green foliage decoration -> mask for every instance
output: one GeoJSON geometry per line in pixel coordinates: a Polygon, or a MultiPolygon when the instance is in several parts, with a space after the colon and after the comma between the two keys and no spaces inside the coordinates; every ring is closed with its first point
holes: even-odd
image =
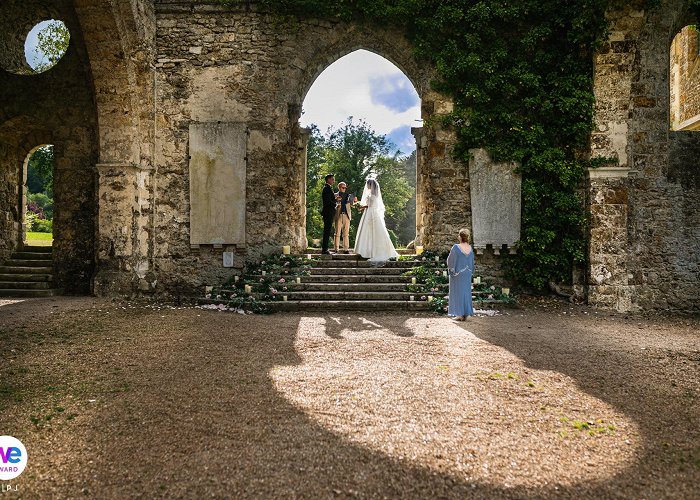
{"type": "MultiPolygon", "coordinates": [[[[445,120],[458,134],[459,143],[453,155],[467,162],[470,148],[486,147],[496,161],[518,161],[523,179],[522,235],[517,254],[511,261],[509,273],[523,284],[541,289],[550,281],[570,282],[574,264],[584,261],[586,216],[582,200],[578,194],[586,169],[591,165],[587,159],[588,143],[593,121],[593,53],[606,34],[605,12],[614,0],[579,0],[572,2],[549,0],[524,0],[516,2],[469,0],[258,0],[257,4],[262,10],[282,16],[319,17],[402,27],[412,42],[418,58],[433,64],[438,74],[435,89],[453,97],[455,109],[445,120]]],[[[238,2],[221,0],[230,5],[238,2]]]]}
{"type": "Polygon", "coordinates": [[[310,272],[310,262],[305,258],[300,256],[273,254],[258,262],[251,262],[247,263],[241,274],[233,275],[220,287],[212,287],[211,292],[206,294],[205,299],[224,305],[232,309],[240,309],[258,314],[271,312],[269,302],[282,300],[282,296],[287,294],[289,290],[287,285],[293,283],[296,277],[307,276],[310,272]],[[245,285],[251,286],[251,294],[245,292],[245,285]]]}

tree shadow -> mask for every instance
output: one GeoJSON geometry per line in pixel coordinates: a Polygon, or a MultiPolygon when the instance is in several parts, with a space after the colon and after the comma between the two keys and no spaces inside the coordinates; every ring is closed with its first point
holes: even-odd
{"type": "MultiPolygon", "coordinates": [[[[322,316],[318,317],[318,321],[324,322],[325,332],[328,337],[335,339],[342,339],[344,334],[353,331],[375,331],[382,330],[386,331],[389,335],[401,337],[414,337],[414,332],[405,325],[405,316],[393,314],[374,314],[373,315],[352,313],[353,314],[339,313],[329,313],[322,316]]],[[[314,314],[310,317],[316,317],[314,314]]]]}

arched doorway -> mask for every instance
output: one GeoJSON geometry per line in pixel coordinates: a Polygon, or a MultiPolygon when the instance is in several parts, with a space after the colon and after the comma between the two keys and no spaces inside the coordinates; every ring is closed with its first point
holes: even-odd
{"type": "MultiPolygon", "coordinates": [[[[344,56],[332,63],[316,78],[304,99],[300,125],[308,130],[307,171],[303,188],[306,194],[306,233],[309,244],[319,247],[322,228],[320,213],[320,193],[326,173],[336,174],[336,182],[346,182],[346,192],[361,197],[366,176],[374,174],[381,185],[387,206],[386,220],[388,229],[395,246],[402,247],[415,240],[416,232],[416,142],[410,130],[420,125],[420,99],[412,83],[398,67],[378,54],[360,49],[344,56]]],[[[350,235],[351,247],[360,215],[356,212],[350,223],[350,235]]]]}
{"type": "Polygon", "coordinates": [[[20,209],[22,213],[22,247],[28,247],[40,246],[45,247],[51,247],[53,242],[53,178],[55,168],[53,145],[49,144],[43,144],[33,148],[27,156],[24,162],[22,175],[23,181],[20,193],[20,209]]]}
{"type": "MultiPolygon", "coordinates": [[[[436,79],[435,70],[427,61],[419,61],[415,59],[411,45],[402,33],[391,30],[367,29],[352,25],[347,31],[339,30],[328,44],[316,43],[301,71],[297,96],[298,101],[289,103],[289,119],[298,121],[302,115],[302,103],[319,76],[334,63],[347,55],[360,50],[371,52],[389,62],[401,72],[416,92],[420,106],[420,113],[412,127],[408,122],[403,132],[411,132],[416,149],[416,167],[415,190],[416,194],[415,243],[431,249],[449,248],[459,227],[471,226],[468,169],[467,165],[451,157],[450,152],[456,144],[456,132],[440,119],[453,110],[453,104],[450,98],[434,90],[430,83],[436,79]]],[[[307,201],[304,196],[307,170],[306,157],[309,133],[298,123],[296,128],[292,128],[292,143],[296,145],[298,153],[294,177],[289,180],[298,193],[292,205],[302,207],[297,213],[289,215],[298,225],[292,238],[298,249],[305,248],[307,241],[305,231],[307,201]]]]}
{"type": "Polygon", "coordinates": [[[0,23],[4,28],[0,35],[0,44],[6,49],[0,59],[0,173],[6,180],[12,194],[0,206],[8,231],[0,234],[0,258],[6,265],[9,260],[29,261],[37,259],[16,257],[27,245],[34,246],[27,238],[26,209],[31,191],[25,190],[29,165],[38,152],[49,152],[42,147],[51,143],[54,161],[49,169],[52,173],[55,208],[42,201],[36,211],[41,228],[47,235],[53,233],[51,269],[54,287],[70,294],[90,294],[94,263],[95,221],[97,213],[95,174],[98,132],[95,95],[83,39],[83,31],[71,3],[48,3],[31,0],[27,2],[9,2],[0,6],[0,23]],[[53,208],[50,229],[45,212],[53,208]]]}

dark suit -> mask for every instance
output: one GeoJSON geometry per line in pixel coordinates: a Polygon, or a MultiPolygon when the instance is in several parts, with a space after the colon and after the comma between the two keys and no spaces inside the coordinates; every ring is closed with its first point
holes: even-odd
{"type": "Polygon", "coordinates": [[[322,195],[323,207],[321,212],[323,217],[324,227],[322,243],[322,252],[328,252],[328,241],[330,237],[333,223],[335,215],[336,203],[334,191],[330,185],[327,183],[323,186],[322,195]]]}

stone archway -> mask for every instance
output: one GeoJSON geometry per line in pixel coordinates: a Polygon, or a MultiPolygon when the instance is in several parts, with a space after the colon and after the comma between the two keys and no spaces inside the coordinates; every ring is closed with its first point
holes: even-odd
{"type": "MultiPolygon", "coordinates": [[[[368,50],[390,61],[410,80],[421,101],[421,117],[425,126],[412,129],[417,145],[416,222],[416,243],[431,249],[439,249],[449,245],[460,227],[471,224],[467,167],[452,159],[449,154],[456,140],[454,133],[439,126],[439,116],[448,113],[453,109],[451,99],[434,91],[430,86],[436,75],[429,62],[416,60],[410,43],[402,32],[391,28],[337,23],[322,43],[313,44],[300,68],[299,86],[289,107],[291,120],[296,124],[301,112],[301,104],[312,84],[325,69],[340,58],[359,49],[368,50]],[[450,210],[435,211],[435,206],[449,206],[450,210]]],[[[303,186],[305,191],[299,193],[295,206],[305,207],[306,161],[305,138],[304,131],[298,129],[298,124],[292,133],[298,137],[299,156],[296,162],[297,170],[294,185],[303,186]]],[[[300,248],[306,244],[304,225],[296,222],[298,228],[295,241],[300,248]]],[[[305,221],[305,213],[301,209],[291,217],[296,221],[305,221]]]]}
{"type": "MultiPolygon", "coordinates": [[[[311,19],[284,20],[237,5],[225,9],[212,2],[197,2],[201,6],[195,12],[175,4],[156,4],[155,123],[154,181],[158,186],[153,201],[154,218],[149,228],[153,243],[154,269],[159,288],[196,288],[220,280],[229,273],[222,265],[222,252],[234,253],[233,266],[242,266],[244,259],[255,259],[289,245],[297,252],[306,247],[303,191],[305,184],[305,133],[298,124],[303,98],[317,75],[338,58],[359,48],[370,50],[396,64],[411,79],[422,100],[423,118],[435,118],[452,110],[451,102],[433,91],[429,83],[435,75],[429,65],[414,59],[412,48],[402,32],[385,27],[311,19]],[[237,186],[216,185],[216,193],[190,192],[196,167],[191,164],[193,132],[199,138],[206,129],[228,137],[227,143],[239,142],[238,134],[245,134],[245,158],[233,169],[245,169],[245,199],[230,197],[230,205],[221,209],[244,215],[244,238],[232,242],[212,234],[210,243],[190,240],[194,225],[199,223],[190,210],[194,203],[217,211],[213,199],[226,199],[237,186]]],[[[434,124],[419,133],[419,164],[424,205],[422,242],[427,249],[450,245],[460,227],[471,224],[467,169],[448,155],[455,140],[453,133],[434,124]]],[[[197,152],[197,158],[211,154],[217,147],[197,152]]]]}

